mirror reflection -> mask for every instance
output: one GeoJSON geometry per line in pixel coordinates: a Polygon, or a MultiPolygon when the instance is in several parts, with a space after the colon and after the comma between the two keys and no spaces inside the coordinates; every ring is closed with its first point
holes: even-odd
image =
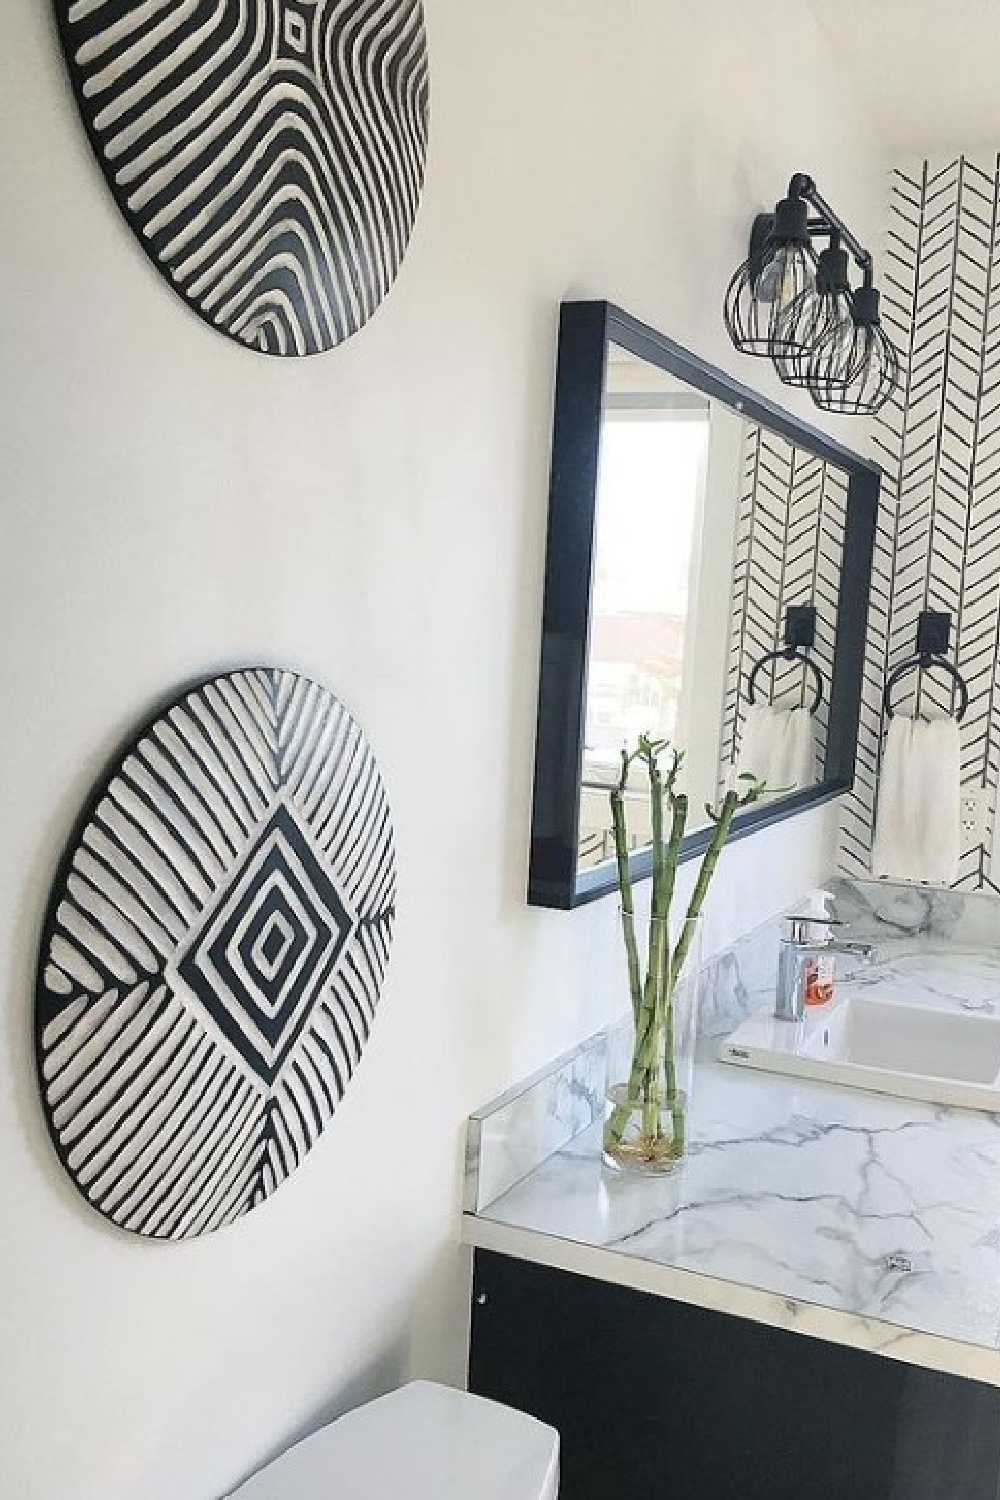
{"type": "MultiPolygon", "coordinates": [[[[773,801],[818,784],[824,772],[848,487],[846,472],[614,343],[608,349],[602,420],[591,619],[588,646],[578,854],[578,869],[591,869],[615,856],[608,793],[620,776],[621,750],[644,732],[674,742],[686,751],[684,778],[692,809],[691,830],[706,824],[705,803],[714,805],[743,772],[767,781],[773,801]]],[[[628,824],[634,848],[650,842],[648,791],[641,766],[627,788],[628,824]]]]}

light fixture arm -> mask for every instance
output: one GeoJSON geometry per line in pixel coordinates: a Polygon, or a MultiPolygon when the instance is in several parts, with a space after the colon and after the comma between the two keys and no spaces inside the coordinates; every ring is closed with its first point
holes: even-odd
{"type": "Polygon", "coordinates": [[[814,180],[806,173],[796,173],[791,178],[788,190],[788,197],[802,199],[813,209],[818,217],[809,221],[809,228],[813,233],[838,234],[841,241],[850,251],[861,271],[869,271],[872,265],[872,255],[861,244],[842,219],[820,193],[814,180]]]}

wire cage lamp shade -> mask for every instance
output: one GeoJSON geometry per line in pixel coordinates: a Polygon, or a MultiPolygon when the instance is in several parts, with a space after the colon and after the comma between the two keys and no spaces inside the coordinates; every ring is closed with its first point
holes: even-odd
{"type": "MultiPolygon", "coordinates": [[[[788,322],[789,311],[803,298],[814,292],[817,257],[809,233],[807,204],[800,198],[786,197],[776,206],[775,215],[759,215],[753,226],[749,256],[732,277],[724,299],[724,321],[731,341],[739,351],[756,357],[773,358],[775,351],[784,348],[795,332],[788,322]]],[[[789,353],[795,352],[794,346],[788,345],[789,353]]]]}
{"type": "Polygon", "coordinates": [[[831,377],[831,368],[836,372],[823,345],[818,345],[809,364],[809,390],[814,402],[820,409],[843,415],[869,415],[877,413],[891,398],[900,383],[900,362],[898,352],[882,326],[879,314],[879,292],[867,283],[855,292],[853,302],[854,317],[849,376],[846,380],[831,377]]]}
{"type": "Polygon", "coordinates": [[[819,255],[814,290],[798,299],[788,310],[780,329],[781,339],[772,356],[778,376],[786,385],[810,388],[815,377],[814,368],[820,350],[827,383],[848,383],[857,356],[855,349],[855,326],[849,281],[848,256],[837,238],[819,255]]]}

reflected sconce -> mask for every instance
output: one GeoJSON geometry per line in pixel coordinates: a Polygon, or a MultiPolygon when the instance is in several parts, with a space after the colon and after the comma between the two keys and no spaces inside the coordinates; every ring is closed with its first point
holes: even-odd
{"type": "Polygon", "coordinates": [[[748,258],[731,279],[724,301],[724,324],[736,350],[753,356],[770,358],[780,379],[787,385],[807,389],[818,408],[845,415],[867,415],[879,411],[900,384],[900,358],[881,325],[878,293],[873,284],[872,257],[819,193],[812,178],[802,173],[792,176],[787,196],[777,204],[774,213],[757,215],[752,228],[748,258]],[[860,275],[860,285],[851,287],[851,261],[860,275]]]}

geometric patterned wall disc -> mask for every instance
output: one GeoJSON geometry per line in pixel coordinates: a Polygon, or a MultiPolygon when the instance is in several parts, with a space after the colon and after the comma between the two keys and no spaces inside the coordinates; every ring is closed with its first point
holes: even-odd
{"type": "Polygon", "coordinates": [[[229,1224],[264,1201],[299,1164],[334,1114],[367,1040],[388,962],[395,912],[396,872],[390,811],[373,752],[348,711],[327,690],[291,672],[259,667],[216,677],[188,692],[153,721],[123,753],[95,793],[63,859],[49,905],[37,974],[35,1032],[41,1096],[54,1146],[76,1185],[93,1207],[127,1231],[164,1239],[187,1239],[229,1224]]]}
{"type": "Polygon", "coordinates": [[[291,356],[327,351],[353,334],[370,318],[395,281],[412,232],[423,186],[428,130],[428,67],[422,0],[56,0],[56,13],[76,100],[95,153],[121,210],[156,267],[195,311],[219,331],[262,353],[291,356]]]}

